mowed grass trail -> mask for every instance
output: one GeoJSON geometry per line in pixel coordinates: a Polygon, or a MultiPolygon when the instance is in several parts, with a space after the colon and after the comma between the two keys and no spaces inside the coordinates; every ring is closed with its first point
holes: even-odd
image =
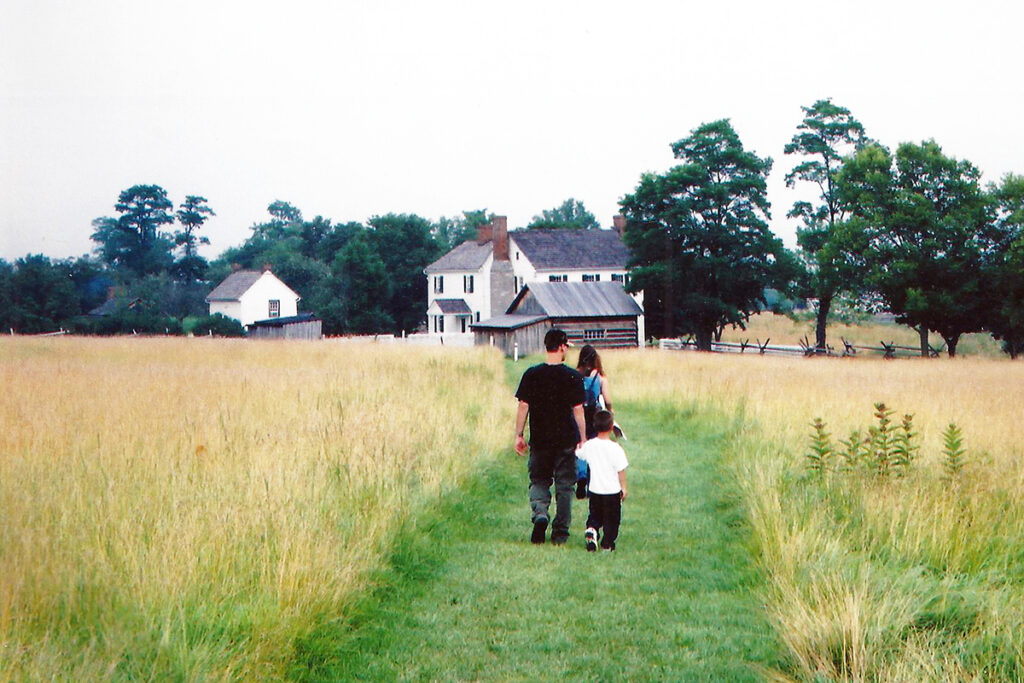
{"type": "MultiPolygon", "coordinates": [[[[698,414],[660,406],[622,403],[618,414],[628,433],[630,495],[624,506],[618,550],[614,553],[586,553],[581,540],[587,502],[574,500],[572,536],[566,547],[530,545],[526,463],[508,450],[439,508],[406,529],[388,573],[380,576],[379,586],[341,633],[329,634],[309,649],[308,669],[292,671],[296,677],[317,680],[354,677],[369,680],[760,680],[767,671],[781,669],[781,649],[759,603],[759,576],[752,562],[749,533],[736,491],[719,459],[732,426],[698,414]]],[[[512,433],[512,424],[493,427],[512,433]]]]}

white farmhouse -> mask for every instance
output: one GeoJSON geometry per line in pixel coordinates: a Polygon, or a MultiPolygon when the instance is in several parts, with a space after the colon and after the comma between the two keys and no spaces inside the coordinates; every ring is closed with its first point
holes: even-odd
{"type": "MultiPolygon", "coordinates": [[[[477,239],[460,244],[425,269],[428,280],[427,312],[428,332],[433,335],[473,335],[472,325],[503,315],[524,286],[533,283],[610,282],[625,286],[628,279],[627,267],[629,253],[621,238],[625,223],[624,216],[615,216],[615,230],[593,230],[537,229],[508,231],[506,217],[498,216],[488,225],[479,228],[477,239]]],[[[640,292],[633,297],[642,308],[643,300],[640,292]]],[[[641,341],[643,336],[641,315],[641,341]]]]}
{"type": "Polygon", "coordinates": [[[279,318],[289,318],[297,315],[297,306],[300,296],[268,270],[260,271],[239,270],[231,274],[212,291],[205,300],[209,307],[210,315],[217,313],[240,321],[243,326],[248,326],[257,321],[279,318]]]}

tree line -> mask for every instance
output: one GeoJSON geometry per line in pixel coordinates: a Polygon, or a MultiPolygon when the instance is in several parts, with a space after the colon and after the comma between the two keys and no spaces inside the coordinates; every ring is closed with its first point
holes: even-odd
{"type": "MultiPolygon", "coordinates": [[[[826,323],[837,298],[875,303],[920,332],[922,354],[928,354],[929,333],[940,334],[952,356],[963,333],[988,330],[1014,358],[1024,347],[1024,177],[1012,174],[983,188],[979,169],[969,162],[948,156],[934,140],[900,143],[894,151],[870,137],[850,111],[825,98],[806,108],[784,153],[797,161],[786,177],[787,186],[810,188],[813,199],[796,201],[787,215],[799,221],[796,250],[789,251],[769,228],[770,212],[766,182],[774,161],[746,149],[728,118],[703,124],[670,147],[679,164],[662,173],[646,173],[620,203],[627,220],[624,240],[630,251],[631,289],[645,291],[647,330],[655,337],[694,335],[699,348],[708,349],[727,325],[743,326],[751,314],[764,308],[770,288],[816,304],[816,346],[827,349],[826,323]]],[[[93,220],[94,254],[63,262],[32,254],[9,264],[0,259],[0,328],[32,333],[64,328],[93,333],[204,331],[241,334],[239,326],[206,316],[205,295],[235,268],[259,269],[268,266],[303,297],[302,308],[318,314],[326,334],[411,333],[423,322],[426,294],[424,267],[494,218],[484,209],[433,222],[413,214],[386,214],[361,222],[336,223],[321,216],[305,220],[300,209],[283,200],[270,203],[267,220],[253,225],[246,241],[209,263],[197,253],[207,241],[201,230],[214,212],[202,195],[188,195],[176,208],[159,185],[137,185],[123,191],[114,206],[117,215],[93,220]],[[102,318],[84,316],[114,292],[114,309],[102,318]]],[[[535,216],[527,228],[596,229],[599,221],[573,198],[535,216]]]]}
{"type": "MultiPolygon", "coordinates": [[[[0,330],[31,334],[63,329],[86,334],[214,332],[223,335],[241,335],[244,329],[235,321],[207,314],[206,295],[234,270],[270,268],[302,297],[301,307],[317,314],[327,335],[414,332],[423,320],[426,294],[424,267],[454,246],[476,236],[477,228],[494,219],[485,209],[464,211],[462,215],[431,221],[413,214],[387,214],[359,222],[335,223],[323,216],[305,220],[300,209],[283,200],[269,203],[267,219],[252,226],[248,239],[209,262],[199,254],[199,247],[210,242],[201,232],[214,211],[205,197],[190,194],[176,207],[160,185],[136,185],[121,192],[114,206],[117,215],[99,217],[92,221],[94,253],[74,259],[54,260],[42,255],[28,255],[10,264],[0,259],[0,330]],[[87,315],[105,303],[102,317],[87,315]]],[[[598,229],[596,218],[573,198],[534,217],[528,228],[598,229]]]]}
{"type": "Polygon", "coordinates": [[[900,143],[895,152],[869,137],[851,112],[827,99],[802,108],[804,115],[784,153],[798,160],[785,179],[791,188],[801,184],[812,187],[815,201],[796,201],[787,215],[800,221],[797,250],[789,253],[770,231],[766,181],[773,161],[746,149],[727,119],[701,125],[671,147],[680,164],[665,172],[644,174],[635,190],[621,201],[627,220],[625,240],[632,253],[632,290],[644,290],[648,329],[657,336],[694,335],[698,348],[710,350],[713,338],[727,325],[740,325],[764,305],[764,289],[774,287],[817,303],[816,346],[827,349],[826,324],[834,300],[841,295],[861,300],[873,300],[920,333],[922,356],[929,353],[929,332],[940,334],[951,357],[963,333],[990,331],[1013,358],[1024,348],[1024,177],[1012,174],[982,188],[980,171],[972,163],[946,155],[934,140],[900,143]]]}

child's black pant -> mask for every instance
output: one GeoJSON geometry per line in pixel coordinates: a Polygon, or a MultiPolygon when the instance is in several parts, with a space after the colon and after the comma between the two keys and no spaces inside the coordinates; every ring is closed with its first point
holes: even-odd
{"type": "Polygon", "coordinates": [[[603,549],[614,549],[620,525],[622,500],[620,493],[612,494],[597,494],[590,492],[589,497],[589,516],[586,524],[587,528],[593,528],[602,531],[600,544],[603,549]]]}

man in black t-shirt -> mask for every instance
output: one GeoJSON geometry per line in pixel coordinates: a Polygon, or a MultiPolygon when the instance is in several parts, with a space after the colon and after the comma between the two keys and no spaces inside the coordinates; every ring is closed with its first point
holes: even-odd
{"type": "Polygon", "coordinates": [[[555,487],[556,513],[552,523],[551,543],[564,544],[568,539],[574,483],[576,479],[575,451],[584,439],[585,427],[583,408],[584,394],[582,375],[563,364],[568,343],[566,333],[559,329],[550,329],[545,336],[546,362],[529,368],[522,377],[516,396],[519,401],[516,420],[515,450],[521,456],[527,452],[524,430],[529,416],[530,435],[528,468],[530,480],[529,495],[533,528],[531,539],[533,543],[544,543],[549,517],[552,482],[555,487]]]}

